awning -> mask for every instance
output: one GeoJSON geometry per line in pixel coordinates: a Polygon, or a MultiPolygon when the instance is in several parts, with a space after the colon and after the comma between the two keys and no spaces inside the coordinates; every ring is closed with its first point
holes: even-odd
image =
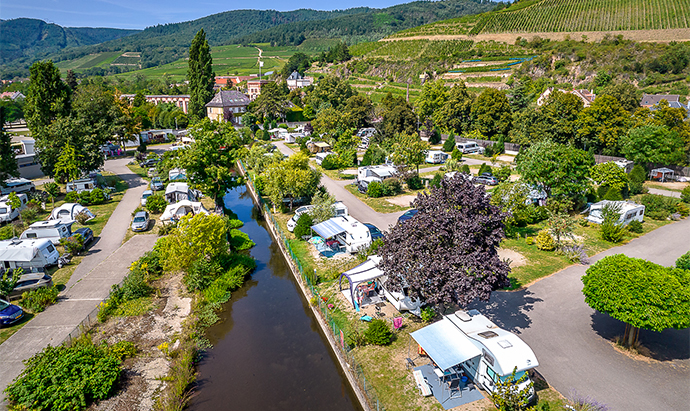
{"type": "Polygon", "coordinates": [[[446,370],[452,367],[470,359],[481,355],[481,351],[473,344],[465,334],[461,331],[448,319],[444,317],[441,321],[437,322],[412,333],[411,335],[415,340],[442,370],[446,370]]]}
{"type": "Polygon", "coordinates": [[[349,270],[342,273],[339,277],[339,289],[342,290],[342,281],[343,277],[347,278],[349,283],[349,291],[345,297],[349,298],[354,307],[359,311],[359,309],[354,297],[354,291],[359,284],[370,281],[385,275],[384,272],[377,267],[378,263],[382,259],[377,256],[370,256],[365,262],[349,270]]]}
{"type": "Polygon", "coordinates": [[[325,239],[331,238],[339,234],[346,232],[347,230],[339,225],[334,219],[330,219],[315,225],[311,227],[314,232],[325,239]]]}

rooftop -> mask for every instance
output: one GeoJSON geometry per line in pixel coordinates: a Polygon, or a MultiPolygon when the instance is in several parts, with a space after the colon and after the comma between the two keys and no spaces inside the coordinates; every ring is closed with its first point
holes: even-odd
{"type": "Polygon", "coordinates": [[[206,107],[229,107],[248,106],[250,102],[249,98],[244,94],[234,90],[222,90],[216,94],[210,102],[206,104],[206,107]]]}

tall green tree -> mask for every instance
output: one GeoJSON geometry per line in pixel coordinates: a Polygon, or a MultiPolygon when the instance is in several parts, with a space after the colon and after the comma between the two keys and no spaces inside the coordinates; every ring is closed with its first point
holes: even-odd
{"type": "Polygon", "coordinates": [[[608,95],[614,97],[621,105],[624,109],[630,113],[632,113],[640,107],[639,103],[641,95],[638,95],[638,90],[632,83],[619,83],[615,84],[611,84],[605,87],[601,92],[599,98],[602,95],[608,95]]]}
{"type": "Polygon", "coordinates": [[[605,163],[597,164],[590,169],[590,177],[597,185],[612,188],[622,193],[628,192],[628,174],[619,166],[612,162],[607,162],[605,163]]]}
{"type": "Polygon", "coordinates": [[[417,174],[419,171],[419,165],[424,163],[427,153],[430,148],[430,146],[428,142],[422,140],[418,135],[412,134],[400,133],[395,138],[395,142],[393,146],[393,151],[391,156],[392,161],[397,165],[412,167],[416,167],[417,174]]]}
{"type": "Polygon", "coordinates": [[[11,146],[11,135],[5,131],[5,107],[0,107],[0,185],[5,186],[5,180],[11,177],[18,177],[19,175],[18,165],[16,159],[15,154],[11,146]]]}
{"type": "Polygon", "coordinates": [[[68,143],[62,149],[62,151],[54,167],[54,175],[57,180],[63,182],[69,182],[78,179],[81,175],[79,159],[74,147],[68,143]]]}
{"type": "Polygon", "coordinates": [[[318,113],[322,109],[330,107],[338,109],[345,105],[348,99],[357,93],[346,81],[334,76],[327,76],[319,81],[315,87],[309,92],[303,101],[318,113]]]}
{"type": "Polygon", "coordinates": [[[189,116],[195,119],[200,119],[206,117],[206,110],[205,106],[213,97],[213,87],[215,80],[215,75],[213,71],[211,54],[204,30],[202,29],[197,33],[192,41],[189,52],[187,77],[189,81],[190,100],[188,108],[189,116]]]}
{"type": "Polygon", "coordinates": [[[454,84],[447,93],[447,98],[445,102],[432,113],[432,119],[434,124],[444,130],[451,131],[458,133],[462,133],[469,130],[471,122],[471,112],[473,97],[469,92],[464,83],[454,84]]]}
{"type": "Polygon", "coordinates": [[[471,107],[472,127],[480,132],[491,140],[497,140],[500,138],[507,138],[512,125],[512,109],[504,92],[491,88],[487,88],[479,95],[471,107]]]}
{"type": "Polygon", "coordinates": [[[33,64],[30,69],[30,75],[29,86],[26,98],[26,105],[24,111],[27,124],[34,138],[41,138],[41,132],[54,121],[59,118],[69,115],[70,109],[70,99],[71,93],[69,88],[61,79],[59,69],[54,65],[52,61],[38,61],[33,64]]]}
{"type": "Polygon", "coordinates": [[[368,96],[357,94],[347,99],[344,109],[354,126],[354,127],[359,128],[367,127],[370,123],[374,110],[373,104],[371,100],[368,96]]]}
{"type": "Polygon", "coordinates": [[[614,155],[618,153],[619,144],[619,140],[627,131],[631,122],[629,114],[614,97],[607,95],[598,97],[591,106],[582,110],[578,116],[577,127],[578,138],[580,142],[580,146],[587,150],[592,149],[601,154],[614,155]]]}
{"type": "Polygon", "coordinates": [[[275,206],[282,205],[284,199],[288,199],[290,204],[291,209],[295,199],[301,197],[312,197],[317,190],[321,177],[321,173],[309,167],[309,160],[306,154],[298,153],[289,157],[288,159],[278,163],[274,163],[268,166],[262,175],[265,181],[265,185],[264,190],[267,194],[275,206]]]}
{"type": "Polygon", "coordinates": [[[623,253],[603,258],[587,270],[582,278],[585,301],[592,308],[627,324],[624,339],[626,345],[631,346],[636,342],[640,328],[660,332],[669,328],[683,329],[690,326],[690,271],[676,268],[666,267],[640,259],[627,257],[623,253]]]}
{"type": "Polygon", "coordinates": [[[677,132],[669,130],[666,126],[646,125],[630,130],[621,140],[621,153],[628,159],[640,164],[655,163],[672,165],[673,164],[683,164],[686,160],[686,155],[684,151],[684,142],[677,132]]]}
{"type": "Polygon", "coordinates": [[[418,119],[411,106],[402,96],[393,96],[390,92],[382,99],[380,108],[382,120],[381,127],[379,131],[380,137],[393,137],[397,133],[415,134],[417,130],[417,123],[418,119]]]}
{"type": "Polygon", "coordinates": [[[577,120],[580,113],[584,107],[582,100],[570,93],[563,93],[555,90],[541,110],[543,127],[546,131],[547,137],[556,142],[564,144],[575,144],[577,133],[577,120]]]}
{"type": "Polygon", "coordinates": [[[273,120],[284,117],[286,110],[286,96],[276,82],[270,82],[262,86],[261,91],[250,107],[253,112],[262,116],[266,119],[270,119],[273,120]]]}
{"type": "Polygon", "coordinates": [[[443,81],[440,78],[439,80],[426,82],[422,87],[420,95],[415,101],[417,111],[422,121],[426,121],[427,119],[431,119],[435,112],[441,108],[445,104],[448,99],[448,90],[443,81]]]}

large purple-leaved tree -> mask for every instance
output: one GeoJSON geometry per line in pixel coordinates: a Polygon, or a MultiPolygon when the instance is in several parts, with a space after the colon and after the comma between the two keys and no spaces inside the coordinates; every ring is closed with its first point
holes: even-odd
{"type": "Polygon", "coordinates": [[[498,257],[497,248],[504,235],[504,219],[507,215],[491,204],[483,187],[476,187],[458,172],[452,179],[444,178],[439,187],[431,190],[430,194],[420,193],[412,205],[419,211],[413,218],[395,226],[385,238],[379,252],[382,259],[379,266],[389,277],[387,285],[398,289],[406,281],[411,297],[418,297],[433,305],[455,303],[463,307],[476,299],[488,300],[492,291],[509,284],[508,278],[509,266],[498,257]]]}

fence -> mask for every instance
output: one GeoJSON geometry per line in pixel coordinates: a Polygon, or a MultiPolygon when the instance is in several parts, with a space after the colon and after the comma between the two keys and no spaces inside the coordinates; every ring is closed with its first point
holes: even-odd
{"type": "Polygon", "coordinates": [[[384,407],[379,400],[372,386],[368,384],[362,368],[356,360],[352,351],[347,342],[348,332],[337,325],[330,314],[327,302],[322,299],[319,290],[315,287],[316,279],[314,273],[306,272],[302,264],[293,251],[287,237],[280,228],[268,205],[263,200],[246,170],[242,161],[238,161],[240,171],[246,178],[246,183],[253,197],[269,223],[270,230],[274,236],[285,256],[289,258],[288,263],[299,282],[304,288],[307,299],[311,296],[310,301],[323,321],[323,329],[328,331],[328,335],[332,348],[343,365],[343,370],[349,378],[354,390],[364,395],[366,402],[363,406],[371,410],[384,411],[384,407]]]}

